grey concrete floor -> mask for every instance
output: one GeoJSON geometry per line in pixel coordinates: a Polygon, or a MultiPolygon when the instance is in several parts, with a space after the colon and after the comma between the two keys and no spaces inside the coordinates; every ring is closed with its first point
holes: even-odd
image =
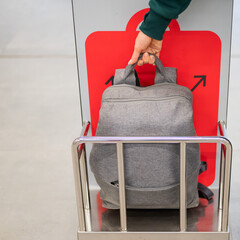
{"type": "MultiPolygon", "coordinates": [[[[76,239],[77,219],[70,147],[73,139],[79,134],[81,127],[77,77],[70,0],[37,1],[33,0],[0,1],[0,134],[0,240],[55,239],[76,239]]],[[[240,57],[240,0],[235,1],[232,59],[228,119],[228,131],[234,147],[233,160],[231,207],[231,220],[234,240],[239,239],[240,211],[238,207],[240,198],[239,189],[240,180],[239,176],[240,166],[240,141],[239,137],[240,131],[239,95],[240,87],[239,75],[240,57]]]]}
{"type": "Polygon", "coordinates": [[[66,0],[38,1],[34,0],[8,1],[0,2],[0,113],[0,240],[53,239],[76,239],[77,219],[70,147],[73,139],[80,133],[81,127],[78,87],[71,9],[71,1],[66,0]]]}

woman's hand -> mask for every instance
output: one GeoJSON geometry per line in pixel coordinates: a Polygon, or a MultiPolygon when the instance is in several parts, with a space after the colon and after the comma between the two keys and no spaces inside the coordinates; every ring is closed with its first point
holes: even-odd
{"type": "Polygon", "coordinates": [[[155,54],[158,58],[159,57],[162,46],[162,40],[159,40],[153,39],[146,35],[141,31],[140,31],[135,41],[134,51],[132,55],[131,59],[128,64],[132,64],[136,63],[140,54],[140,53],[144,53],[143,56],[142,60],[139,60],[137,64],[137,65],[142,66],[142,65],[147,63],[152,64],[154,64],[155,60],[154,56],[148,54],[148,52],[151,53],[155,54]]]}

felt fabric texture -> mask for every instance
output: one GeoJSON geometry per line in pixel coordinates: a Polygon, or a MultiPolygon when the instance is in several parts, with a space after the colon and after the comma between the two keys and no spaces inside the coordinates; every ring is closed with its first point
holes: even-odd
{"type": "MultiPolygon", "coordinates": [[[[106,89],[103,94],[96,136],[196,136],[193,121],[192,98],[192,92],[185,87],[176,84],[176,69],[163,68],[158,76],[160,76],[160,83],[147,87],[140,87],[124,83],[124,79],[121,80],[121,84],[114,85],[106,89]]],[[[179,144],[124,144],[123,148],[124,152],[125,176],[127,208],[179,208],[180,156],[180,148],[179,144]]],[[[119,208],[117,160],[116,144],[94,144],[90,156],[90,166],[101,189],[100,195],[103,202],[103,207],[114,209],[119,208]]],[[[186,151],[187,173],[187,207],[197,207],[199,202],[197,189],[200,164],[200,151],[199,144],[187,144],[186,151]]],[[[135,76],[127,73],[133,71],[128,66],[121,76],[135,76]]],[[[134,81],[129,81],[125,78],[126,82],[134,84],[134,81]]],[[[158,82],[155,78],[155,83],[158,82]]]]}

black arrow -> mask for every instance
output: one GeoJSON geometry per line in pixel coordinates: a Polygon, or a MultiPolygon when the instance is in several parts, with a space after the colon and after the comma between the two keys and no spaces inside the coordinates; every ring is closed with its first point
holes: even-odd
{"type": "Polygon", "coordinates": [[[194,78],[201,78],[198,82],[191,90],[192,92],[197,88],[199,84],[203,81],[203,87],[207,86],[206,85],[206,75],[195,75],[194,78]]]}
{"type": "Polygon", "coordinates": [[[112,86],[113,84],[114,76],[111,76],[105,83],[105,85],[108,85],[110,81],[111,83],[112,81],[112,86]]]}

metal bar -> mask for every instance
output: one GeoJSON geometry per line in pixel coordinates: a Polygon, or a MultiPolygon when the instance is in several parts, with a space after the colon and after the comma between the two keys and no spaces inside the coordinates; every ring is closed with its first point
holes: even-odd
{"type": "Polygon", "coordinates": [[[223,121],[219,121],[219,123],[218,124],[221,135],[227,138],[226,125],[227,124],[223,121]]]}
{"type": "Polygon", "coordinates": [[[186,144],[185,142],[181,142],[180,145],[180,230],[181,232],[185,232],[187,229],[187,215],[186,196],[186,144]]]}
{"type": "Polygon", "coordinates": [[[218,231],[221,232],[222,230],[222,216],[223,202],[224,184],[224,178],[225,160],[225,154],[223,152],[223,146],[221,146],[220,166],[219,186],[218,199],[218,231]]]}
{"type": "Polygon", "coordinates": [[[226,143],[221,148],[221,155],[222,153],[221,160],[220,178],[219,187],[219,207],[220,211],[219,218],[219,228],[223,231],[227,231],[228,227],[229,213],[229,208],[230,188],[231,171],[232,157],[232,147],[230,141],[227,140],[227,135],[226,131],[225,122],[224,121],[220,121],[218,125],[219,126],[220,134],[222,134],[226,140],[226,143]]]}
{"type": "Polygon", "coordinates": [[[91,210],[90,209],[86,209],[84,210],[85,216],[86,231],[84,232],[91,232],[92,231],[92,227],[91,214],[91,210]]]}
{"type": "Polygon", "coordinates": [[[80,160],[80,168],[81,176],[82,188],[83,198],[84,208],[86,209],[90,209],[90,203],[89,188],[88,177],[86,161],[86,158],[85,145],[82,150],[82,152],[80,160]]]}
{"type": "Polygon", "coordinates": [[[79,232],[78,234],[79,240],[91,240],[95,239],[100,240],[150,240],[162,240],[160,239],[169,240],[222,240],[229,240],[230,234],[229,232],[180,232],[182,233],[176,232],[88,232],[79,232]]]}
{"type": "Polygon", "coordinates": [[[218,232],[222,232],[222,209],[219,209],[218,212],[218,232]]]}
{"type": "Polygon", "coordinates": [[[86,229],[87,231],[91,231],[91,216],[90,211],[91,207],[89,189],[88,174],[87,169],[86,156],[85,143],[82,147],[82,153],[80,159],[80,173],[82,189],[83,200],[83,204],[85,213],[85,219],[86,229]]]}
{"type": "MultiPolygon", "coordinates": [[[[82,142],[81,144],[77,138],[72,144],[72,151],[73,169],[75,185],[76,197],[78,216],[79,225],[78,227],[80,231],[86,231],[86,226],[83,201],[82,185],[81,181],[80,164],[79,159],[81,158],[83,151],[83,144],[82,142]],[[78,153],[79,148],[80,150],[78,153]]],[[[83,125],[82,131],[81,132],[81,136],[87,135],[86,134],[89,128],[90,124],[89,122],[85,122],[83,125]]]]}
{"type": "Polygon", "coordinates": [[[220,137],[214,137],[210,136],[202,137],[193,136],[189,137],[174,136],[164,137],[100,137],[96,136],[94,137],[79,137],[74,141],[78,141],[79,145],[81,143],[106,143],[111,144],[120,142],[125,143],[178,143],[182,142],[189,143],[220,143],[225,145],[225,142],[227,145],[229,141],[224,137],[218,136],[220,137]]]}
{"type": "Polygon", "coordinates": [[[221,210],[222,210],[223,206],[223,198],[224,182],[224,177],[225,161],[225,156],[223,152],[223,146],[221,146],[221,151],[220,164],[220,168],[219,185],[219,190],[218,205],[218,209],[221,210]]]}
{"type": "Polygon", "coordinates": [[[84,212],[82,195],[82,191],[80,175],[80,166],[78,156],[78,148],[79,144],[74,144],[73,142],[72,147],[72,152],[73,168],[75,185],[76,197],[77,206],[79,225],[79,230],[81,231],[85,231],[86,229],[84,212]]]}
{"type": "Polygon", "coordinates": [[[230,142],[228,140],[228,144],[225,144],[226,151],[225,162],[224,181],[223,200],[222,219],[222,231],[226,232],[228,229],[229,212],[229,208],[230,190],[231,169],[232,159],[232,147],[230,142]]]}
{"type": "Polygon", "coordinates": [[[118,168],[119,187],[119,193],[120,211],[120,215],[121,231],[127,231],[127,222],[126,209],[126,205],[125,186],[125,182],[124,169],[124,165],[123,148],[123,144],[122,142],[118,142],[117,145],[117,150],[118,168]]]}

